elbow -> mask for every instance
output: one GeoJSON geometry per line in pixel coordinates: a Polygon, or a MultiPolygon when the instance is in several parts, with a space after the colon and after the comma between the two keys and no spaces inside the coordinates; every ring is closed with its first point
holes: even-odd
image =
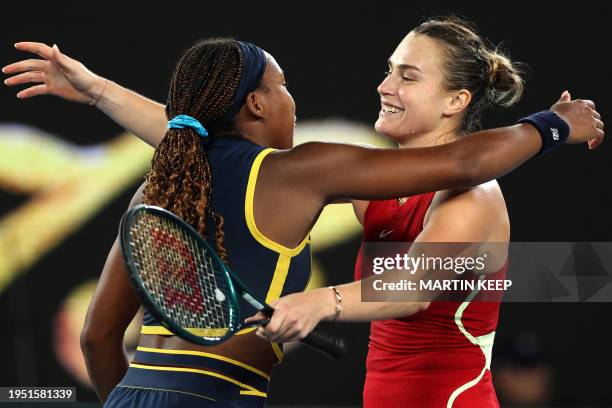
{"type": "Polygon", "coordinates": [[[86,359],[92,348],[94,348],[95,338],[92,331],[85,328],[81,331],[80,340],[80,344],[81,350],[86,359]]]}
{"type": "Polygon", "coordinates": [[[87,321],[86,321],[80,335],[80,346],[83,354],[87,359],[87,356],[93,353],[98,349],[114,343],[122,344],[123,340],[123,333],[119,333],[115,330],[107,330],[103,327],[94,325],[87,321]]]}
{"type": "Polygon", "coordinates": [[[94,349],[99,342],[101,337],[96,332],[95,327],[94,327],[86,321],[81,332],[80,339],[80,346],[83,353],[86,357],[90,353],[92,349],[94,349]]]}

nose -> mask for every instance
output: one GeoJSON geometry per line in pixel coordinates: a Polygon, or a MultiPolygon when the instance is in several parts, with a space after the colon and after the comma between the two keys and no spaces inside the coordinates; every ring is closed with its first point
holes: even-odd
{"type": "Polygon", "coordinates": [[[377,88],[378,93],[382,96],[388,96],[393,94],[393,82],[392,77],[391,75],[387,75],[380,84],[377,88]]]}

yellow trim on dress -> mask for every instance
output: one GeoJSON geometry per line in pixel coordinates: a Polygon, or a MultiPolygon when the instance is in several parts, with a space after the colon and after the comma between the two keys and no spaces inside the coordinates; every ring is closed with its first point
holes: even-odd
{"type": "MultiPolygon", "coordinates": [[[[176,335],[164,326],[146,326],[142,325],[140,334],[153,335],[167,335],[171,336],[176,335]]],[[[212,336],[222,336],[226,333],[226,329],[212,329],[190,328],[185,329],[195,335],[203,337],[212,336]]],[[[251,327],[240,330],[233,335],[241,335],[249,333],[256,330],[258,327],[251,327]]]]}
{"type": "Polygon", "coordinates": [[[271,344],[273,351],[275,354],[277,358],[279,363],[283,360],[284,354],[280,347],[278,343],[274,342],[271,343],[271,344]]]}
{"type": "MultiPolygon", "coordinates": [[[[268,291],[265,302],[269,303],[279,298],[285,283],[291,263],[291,257],[279,253],[279,255],[273,278],[268,291]]],[[[272,342],[272,348],[279,362],[283,360],[283,353],[280,347],[277,343],[272,342]]]]}
{"type": "Polygon", "coordinates": [[[273,277],[269,287],[269,289],[265,299],[265,303],[269,303],[280,298],[289,270],[292,257],[280,254],[278,258],[273,277]]]}
{"type": "Polygon", "coordinates": [[[204,370],[192,368],[177,367],[163,366],[154,366],[135,363],[131,363],[130,367],[149,370],[160,371],[184,372],[191,373],[200,374],[210,376],[221,379],[227,381],[244,389],[253,392],[261,394],[260,396],[268,397],[266,396],[268,395],[247,384],[242,383],[232,378],[215,372],[204,370]]]}
{"type": "Polygon", "coordinates": [[[267,380],[270,381],[270,376],[264,372],[256,368],[236,360],[230,358],[225,356],[209,353],[193,350],[165,349],[153,348],[138,346],[137,349],[138,351],[159,353],[165,354],[182,355],[189,355],[205,357],[215,359],[233,364],[241,367],[252,372],[261,376],[267,380]]]}
{"type": "Polygon", "coordinates": [[[291,249],[280,244],[264,236],[257,228],[254,217],[253,205],[255,188],[260,167],[263,160],[268,154],[275,150],[271,148],[267,148],[260,152],[256,157],[251,168],[248,181],[245,199],[245,215],[247,226],[252,236],[263,246],[280,254],[291,257],[300,253],[309,241],[308,234],[297,247],[291,249]]]}
{"type": "Polygon", "coordinates": [[[262,397],[267,398],[267,394],[259,391],[240,391],[240,395],[246,395],[262,397]]]}

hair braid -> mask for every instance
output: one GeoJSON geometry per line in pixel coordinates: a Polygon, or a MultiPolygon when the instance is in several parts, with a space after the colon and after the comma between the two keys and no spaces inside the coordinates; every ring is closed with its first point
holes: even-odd
{"type": "MultiPolygon", "coordinates": [[[[216,248],[221,259],[228,264],[229,257],[224,245],[223,217],[213,211],[210,207],[212,189],[212,173],[203,143],[200,137],[192,128],[169,129],[153,155],[151,170],[146,175],[147,184],[144,191],[145,203],[162,207],[172,212],[194,227],[200,234],[206,237],[207,231],[207,220],[214,220],[216,248]]],[[[211,39],[199,43],[187,50],[178,62],[172,77],[166,108],[166,116],[170,119],[182,113],[197,118],[206,128],[224,115],[230,108],[242,74],[242,55],[236,41],[229,39],[211,39]]],[[[214,137],[214,131],[209,130],[209,137],[214,137]]]]}

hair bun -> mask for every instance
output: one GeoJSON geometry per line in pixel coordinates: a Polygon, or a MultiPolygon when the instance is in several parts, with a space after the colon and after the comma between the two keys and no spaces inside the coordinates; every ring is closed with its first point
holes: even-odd
{"type": "Polygon", "coordinates": [[[520,71],[516,64],[513,64],[508,57],[496,50],[487,52],[486,59],[488,66],[488,71],[486,75],[487,89],[487,95],[490,102],[504,106],[510,106],[517,102],[521,97],[523,92],[524,86],[520,71]]]}

